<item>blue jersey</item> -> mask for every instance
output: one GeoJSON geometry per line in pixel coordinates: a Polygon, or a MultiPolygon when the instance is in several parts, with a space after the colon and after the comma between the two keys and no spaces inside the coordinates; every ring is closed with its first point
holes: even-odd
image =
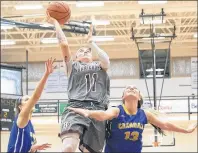
{"type": "Polygon", "coordinates": [[[30,120],[29,121],[27,125],[23,128],[20,128],[18,127],[16,122],[18,117],[16,117],[13,124],[10,135],[8,146],[7,152],[28,152],[30,150],[32,145],[36,143],[36,141],[34,129],[32,124],[30,120]]]}
{"type": "Polygon", "coordinates": [[[141,152],[142,148],[142,135],[144,128],[145,124],[147,124],[147,118],[144,111],[142,109],[138,109],[136,115],[131,115],[127,113],[127,110],[126,110],[124,105],[117,106],[120,110],[118,117],[110,121],[110,126],[111,130],[110,131],[110,135],[106,140],[105,153],[116,152],[141,152]]]}

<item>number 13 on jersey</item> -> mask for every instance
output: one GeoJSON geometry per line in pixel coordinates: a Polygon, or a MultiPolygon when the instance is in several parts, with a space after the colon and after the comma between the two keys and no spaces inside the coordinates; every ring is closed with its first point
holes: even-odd
{"type": "Polygon", "coordinates": [[[125,133],[125,140],[128,140],[137,141],[139,136],[139,132],[135,131],[132,132],[128,131],[126,132],[125,133]]]}

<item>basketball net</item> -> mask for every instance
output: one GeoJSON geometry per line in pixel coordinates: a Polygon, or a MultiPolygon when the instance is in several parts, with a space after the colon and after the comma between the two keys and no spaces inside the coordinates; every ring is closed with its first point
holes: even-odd
{"type": "Polygon", "coordinates": [[[157,141],[155,141],[155,135],[151,135],[153,136],[150,136],[150,139],[152,143],[153,148],[154,147],[158,147],[162,144],[163,136],[161,135],[156,135],[157,137],[157,141]]]}
{"type": "Polygon", "coordinates": [[[154,147],[158,147],[160,144],[160,142],[156,141],[154,142],[152,142],[152,146],[154,147]]]}

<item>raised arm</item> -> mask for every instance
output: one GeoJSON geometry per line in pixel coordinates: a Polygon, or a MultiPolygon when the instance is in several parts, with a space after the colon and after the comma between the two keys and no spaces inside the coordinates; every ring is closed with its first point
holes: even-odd
{"type": "Polygon", "coordinates": [[[101,67],[105,70],[107,70],[110,66],[110,62],[109,57],[106,52],[99,48],[95,42],[94,43],[92,39],[93,25],[91,25],[90,28],[90,30],[88,34],[88,38],[87,38],[90,48],[91,46],[92,51],[96,53],[98,55],[98,59],[100,60],[101,67]]]}
{"type": "Polygon", "coordinates": [[[41,95],[43,90],[48,77],[53,71],[54,68],[53,67],[54,60],[51,59],[53,58],[49,59],[48,60],[45,64],[45,72],[42,78],[38,84],[32,95],[24,106],[24,107],[19,114],[17,121],[17,124],[19,128],[24,128],[27,124],[29,120],[29,116],[33,108],[38,101],[41,95]]]}
{"type": "Polygon", "coordinates": [[[119,109],[116,107],[111,107],[106,110],[107,111],[97,110],[90,110],[78,108],[73,108],[69,107],[68,109],[80,114],[86,117],[89,117],[95,119],[99,121],[110,120],[117,117],[119,114],[119,109]]]}
{"type": "Polygon", "coordinates": [[[72,66],[72,62],[73,62],[70,49],[68,43],[67,39],[60,25],[57,20],[51,17],[50,16],[48,12],[47,15],[47,21],[55,26],[56,37],[57,37],[59,43],[60,49],[61,47],[62,55],[66,71],[66,75],[69,76],[71,72],[72,66]]]}
{"type": "Polygon", "coordinates": [[[196,129],[197,125],[197,123],[195,124],[190,125],[187,129],[183,128],[171,123],[166,121],[162,121],[155,116],[151,113],[149,112],[145,112],[149,123],[150,123],[164,130],[177,132],[184,133],[191,133],[196,129]]]}

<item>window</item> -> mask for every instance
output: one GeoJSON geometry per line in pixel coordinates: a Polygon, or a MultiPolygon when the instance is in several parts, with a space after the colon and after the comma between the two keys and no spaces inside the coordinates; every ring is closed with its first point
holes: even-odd
{"type": "MultiPolygon", "coordinates": [[[[139,53],[140,74],[140,78],[144,78],[144,74],[145,73],[146,78],[153,78],[153,66],[152,61],[153,63],[153,58],[152,51],[150,50],[140,50],[139,53]],[[142,66],[140,60],[142,59],[143,69],[143,71],[142,70],[142,66]],[[142,72],[144,71],[144,73],[142,72]],[[141,59],[140,58],[141,56],[141,59]]],[[[170,77],[170,51],[168,54],[168,60],[166,69],[165,76],[164,75],[165,65],[167,54],[168,49],[164,49],[158,50],[156,49],[155,53],[156,57],[156,78],[163,78],[163,75],[165,78],[170,77]]]]}
{"type": "Polygon", "coordinates": [[[1,93],[4,94],[21,95],[22,95],[22,69],[18,68],[20,69],[14,68],[1,66],[1,93]]]}

